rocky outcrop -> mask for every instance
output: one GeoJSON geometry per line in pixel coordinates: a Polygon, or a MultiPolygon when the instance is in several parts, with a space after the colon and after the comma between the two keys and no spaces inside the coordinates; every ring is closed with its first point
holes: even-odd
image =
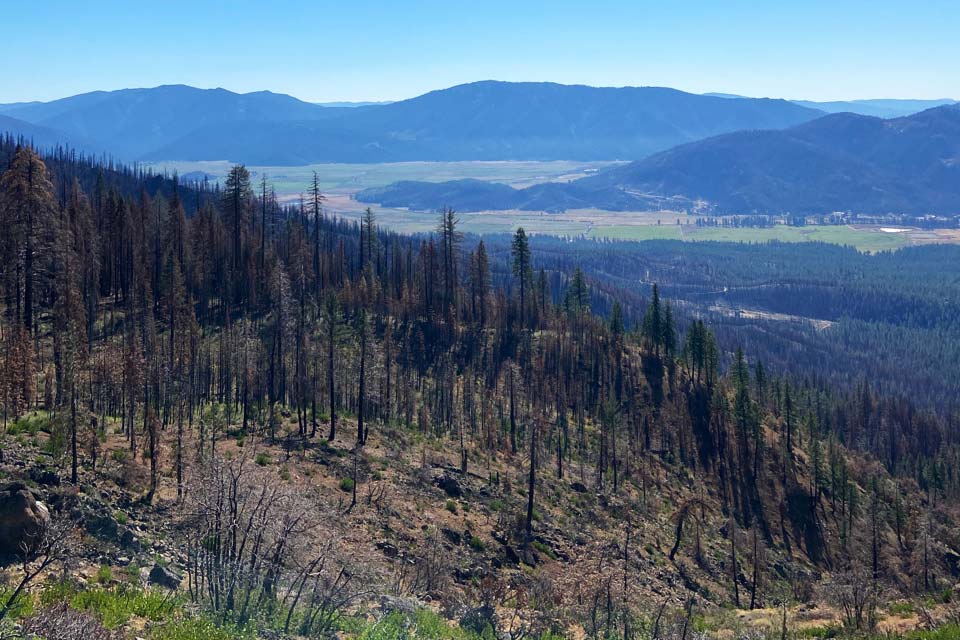
{"type": "Polygon", "coordinates": [[[180,585],[182,581],[181,577],[168,568],[163,566],[156,562],[150,571],[148,579],[149,584],[156,585],[170,589],[177,589],[180,585]]]}
{"type": "Polygon", "coordinates": [[[415,616],[418,611],[426,605],[417,600],[384,595],[380,596],[380,610],[382,615],[385,616],[395,612],[408,616],[415,616]]]}
{"type": "Polygon", "coordinates": [[[0,490],[0,562],[8,562],[22,556],[25,551],[28,555],[33,552],[42,539],[50,520],[49,510],[43,503],[38,501],[32,492],[23,483],[11,483],[0,490]]]}
{"type": "Polygon", "coordinates": [[[439,476],[435,479],[436,485],[440,488],[451,498],[460,498],[464,492],[461,483],[457,478],[449,474],[444,474],[439,476]]]}

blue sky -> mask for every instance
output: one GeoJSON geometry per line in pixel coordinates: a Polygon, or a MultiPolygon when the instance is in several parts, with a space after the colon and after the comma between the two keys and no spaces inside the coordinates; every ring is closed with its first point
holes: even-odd
{"type": "Polygon", "coordinates": [[[369,2],[365,0],[322,1],[186,1],[148,2],[39,0],[7,3],[0,11],[6,26],[0,46],[0,102],[53,99],[86,91],[178,83],[245,91],[268,89],[312,101],[401,99],[451,85],[484,79],[553,81],[608,86],[641,85],[670,86],[689,91],[822,100],[879,97],[960,98],[960,3],[955,0],[823,0],[749,2],[733,0],[609,1],[605,0],[369,2]]]}

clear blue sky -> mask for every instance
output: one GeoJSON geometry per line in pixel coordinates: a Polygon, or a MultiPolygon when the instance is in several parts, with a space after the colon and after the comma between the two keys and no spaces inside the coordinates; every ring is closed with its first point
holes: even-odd
{"type": "Polygon", "coordinates": [[[696,92],[717,91],[749,95],[823,100],[877,97],[960,98],[960,3],[955,0],[815,0],[795,1],[680,0],[424,1],[203,1],[36,0],[5,3],[0,11],[6,27],[0,45],[0,102],[53,99],[86,91],[178,83],[245,91],[268,89],[312,101],[401,99],[451,85],[483,79],[539,80],[609,86],[660,85],[696,92]]]}

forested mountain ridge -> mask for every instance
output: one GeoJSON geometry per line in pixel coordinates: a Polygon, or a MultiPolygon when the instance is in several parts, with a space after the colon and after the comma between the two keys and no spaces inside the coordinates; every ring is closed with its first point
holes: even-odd
{"type": "Polygon", "coordinates": [[[896,213],[957,215],[960,207],[960,106],[947,105],[905,117],[888,120],[846,113],[828,115],[784,130],[744,131],[726,134],[691,143],[563,185],[550,185],[551,198],[536,198],[546,185],[497,192],[496,198],[488,198],[472,184],[400,183],[359,193],[360,201],[388,202],[393,206],[462,206],[475,210],[506,208],[554,210],[593,207],[615,211],[648,209],[667,197],[667,208],[699,210],[721,214],[826,214],[836,211],[877,214],[896,213]],[[440,192],[447,198],[441,203],[434,196],[440,192]]]}
{"type": "Polygon", "coordinates": [[[488,81],[456,86],[395,103],[352,107],[326,107],[267,92],[239,94],[221,89],[203,90],[179,85],[84,94],[51,102],[10,105],[0,113],[98,143],[99,148],[125,160],[231,160],[254,164],[293,165],[326,162],[382,162],[420,160],[467,160],[636,159],[678,144],[738,129],[781,128],[809,120],[822,113],[781,100],[749,99],[734,101],[654,87],[599,88],[545,83],[512,83],[488,81]]]}
{"type": "Polygon", "coordinates": [[[309,104],[290,96],[264,91],[240,94],[221,89],[198,89],[183,85],[167,85],[148,89],[127,89],[115,91],[97,91],[48,102],[14,105],[2,111],[6,115],[59,131],[71,139],[59,139],[60,143],[92,141],[103,151],[126,161],[139,160],[152,151],[176,139],[208,126],[225,123],[235,127],[246,121],[259,122],[303,121],[333,117],[344,109],[309,104]]]}
{"type": "Polygon", "coordinates": [[[401,633],[361,627],[378,607],[387,614],[376,625],[422,616],[425,603],[460,626],[446,637],[477,638],[504,631],[515,637],[686,637],[691,624],[720,632],[722,605],[749,610],[788,602],[859,603],[822,619],[858,632],[878,626],[884,593],[931,594],[955,580],[958,435],[954,418],[929,412],[865,384],[851,389],[767,369],[745,348],[724,352],[710,328],[652,290],[641,302],[620,305],[618,288],[573,268],[550,265],[519,228],[503,253],[460,233],[455,212],[443,210],[435,235],[411,237],[384,232],[370,212],[359,224],[329,217],[318,188],[298,207],[279,206],[266,180],[255,186],[244,166],[234,167],[222,190],[184,192],[176,181],[90,164],[64,153],[44,160],[31,149],[1,144],[0,221],[9,232],[1,237],[3,477],[50,505],[43,538],[3,551],[26,555],[26,591],[3,591],[0,618],[16,616],[29,628],[69,613],[48,607],[58,596],[112,625],[158,638],[202,611],[208,624],[250,626],[266,635],[392,637],[401,633]],[[149,612],[106,617],[100,603],[139,591],[139,566],[153,564],[156,551],[163,562],[148,570],[153,582],[181,588],[190,605],[164,600],[160,625],[149,612]],[[60,569],[65,561],[106,586],[41,585],[33,567],[60,569]],[[41,611],[9,606],[24,598],[41,611]]]}
{"type": "Polygon", "coordinates": [[[590,186],[647,190],[705,200],[718,212],[827,213],[834,211],[956,214],[960,209],[960,106],[937,107],[911,116],[887,120],[849,114],[835,114],[780,132],[742,132],[696,142],[586,180],[590,186]]]}

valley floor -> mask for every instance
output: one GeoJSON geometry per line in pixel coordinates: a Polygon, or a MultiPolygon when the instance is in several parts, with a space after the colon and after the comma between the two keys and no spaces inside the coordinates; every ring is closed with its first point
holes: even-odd
{"type": "MultiPolygon", "coordinates": [[[[780,225],[770,228],[697,227],[696,222],[698,215],[666,210],[613,212],[594,209],[583,209],[555,213],[510,210],[460,213],[462,231],[478,234],[512,233],[521,225],[528,233],[599,239],[624,240],[678,239],[688,241],[725,241],[755,243],[774,240],[784,242],[823,242],[852,246],[868,252],[897,249],[906,246],[939,243],[960,243],[960,229],[924,229],[891,225],[832,225],[797,227],[780,225]]],[[[470,178],[507,184],[519,188],[545,182],[566,182],[589,175],[619,162],[525,161],[466,162],[415,162],[372,164],[319,164],[290,167],[278,166],[249,166],[254,182],[266,175],[281,202],[296,204],[302,194],[308,191],[314,170],[318,173],[329,213],[358,220],[369,205],[381,225],[402,233],[433,232],[436,226],[436,213],[370,205],[353,200],[353,195],[365,188],[382,186],[402,180],[444,181],[470,178]]],[[[170,161],[149,165],[154,169],[177,173],[192,181],[206,176],[211,181],[222,180],[232,165],[225,161],[170,161]]]]}

